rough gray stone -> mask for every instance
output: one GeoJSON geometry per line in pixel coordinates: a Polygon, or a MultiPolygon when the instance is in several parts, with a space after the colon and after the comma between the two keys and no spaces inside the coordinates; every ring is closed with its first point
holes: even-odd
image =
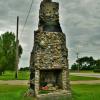
{"type": "Polygon", "coordinates": [[[39,100],[70,100],[71,96],[69,91],[70,91],[69,75],[68,64],[68,50],[66,47],[66,39],[65,35],[62,31],[59,21],[59,4],[55,2],[52,2],[52,0],[45,0],[41,2],[39,14],[39,23],[38,30],[34,32],[34,45],[33,49],[31,53],[30,64],[31,69],[31,73],[35,72],[34,73],[32,78],[34,79],[34,86],[36,86],[32,89],[35,91],[35,95],[38,99],[39,100]],[[50,85],[51,84],[53,92],[52,90],[51,93],[41,95],[40,93],[39,95],[41,81],[42,82],[46,82],[45,81],[50,85]],[[55,85],[54,87],[52,86],[55,85]],[[55,88],[56,87],[58,88],[55,88]]]}

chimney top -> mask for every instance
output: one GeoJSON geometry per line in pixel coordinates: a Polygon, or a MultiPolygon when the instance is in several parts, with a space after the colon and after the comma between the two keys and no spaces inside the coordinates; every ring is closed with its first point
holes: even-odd
{"type": "Polygon", "coordinates": [[[45,2],[52,2],[52,0],[42,0],[45,2]]]}

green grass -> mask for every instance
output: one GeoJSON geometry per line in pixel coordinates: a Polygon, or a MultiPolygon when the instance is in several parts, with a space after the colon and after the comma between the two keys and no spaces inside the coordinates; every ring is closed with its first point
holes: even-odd
{"type": "Polygon", "coordinates": [[[91,80],[100,80],[100,78],[90,77],[78,76],[70,75],[71,82],[72,81],[78,81],[91,80]]]}
{"type": "Polygon", "coordinates": [[[78,72],[77,70],[75,71],[70,70],[70,72],[74,73],[78,73],[76,72],[81,73],[94,73],[94,71],[92,70],[81,70],[78,72]]]}
{"type": "Polygon", "coordinates": [[[0,85],[0,100],[35,100],[29,97],[28,98],[24,97],[24,93],[26,92],[27,88],[26,86],[18,86],[4,85],[0,85]]]}
{"type": "Polygon", "coordinates": [[[47,91],[43,90],[42,90],[38,93],[41,94],[47,94],[51,92],[46,90],[47,91]]]}
{"type": "MultiPolygon", "coordinates": [[[[72,85],[72,94],[73,100],[100,100],[100,84],[95,84],[97,85],[72,85]]],[[[0,85],[0,100],[34,100],[34,98],[26,97],[24,97],[24,93],[26,92],[27,88],[27,86],[18,86],[4,85],[0,85]]]]}
{"type": "MultiPolygon", "coordinates": [[[[0,75],[0,80],[15,80],[15,72],[11,71],[6,71],[1,77],[0,75]]],[[[19,71],[18,74],[18,80],[28,80],[29,78],[29,72],[27,71],[19,71]]]]}
{"type": "Polygon", "coordinates": [[[100,100],[100,84],[96,85],[74,85],[72,86],[73,96],[73,100],[100,100]]]}

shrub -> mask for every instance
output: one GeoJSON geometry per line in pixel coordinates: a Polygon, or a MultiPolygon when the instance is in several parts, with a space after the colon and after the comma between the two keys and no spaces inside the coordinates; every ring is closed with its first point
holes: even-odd
{"type": "Polygon", "coordinates": [[[100,74],[100,69],[94,69],[94,72],[99,72],[100,74]]]}

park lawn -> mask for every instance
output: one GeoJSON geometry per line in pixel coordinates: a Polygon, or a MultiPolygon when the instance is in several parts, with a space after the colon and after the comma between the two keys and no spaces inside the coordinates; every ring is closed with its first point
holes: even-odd
{"type": "Polygon", "coordinates": [[[94,73],[94,71],[92,70],[81,70],[78,72],[79,71],[74,71],[70,70],[70,73],[94,73]]]}
{"type": "MultiPolygon", "coordinates": [[[[73,100],[100,100],[100,84],[90,85],[85,85],[81,84],[83,85],[72,85],[72,94],[73,100]]],[[[35,100],[35,99],[31,97],[32,98],[28,97],[24,97],[24,94],[27,90],[27,86],[18,86],[4,85],[0,85],[0,100],[35,100]]]]}
{"type": "Polygon", "coordinates": [[[72,88],[73,100],[100,100],[100,84],[90,85],[84,85],[80,84],[82,85],[72,85],[72,88]]]}
{"type": "Polygon", "coordinates": [[[24,95],[27,90],[27,86],[18,86],[4,85],[0,85],[0,100],[35,100],[29,97],[24,97],[24,95]]]}
{"type": "Polygon", "coordinates": [[[81,76],[70,75],[70,80],[73,81],[82,81],[89,80],[87,81],[92,80],[100,80],[100,78],[93,77],[89,77],[81,76]]]}
{"type": "MultiPolygon", "coordinates": [[[[15,80],[15,72],[13,71],[6,71],[1,77],[0,75],[0,80],[15,80]]],[[[18,74],[18,80],[28,80],[29,78],[29,72],[27,71],[19,71],[18,74]]]]}

